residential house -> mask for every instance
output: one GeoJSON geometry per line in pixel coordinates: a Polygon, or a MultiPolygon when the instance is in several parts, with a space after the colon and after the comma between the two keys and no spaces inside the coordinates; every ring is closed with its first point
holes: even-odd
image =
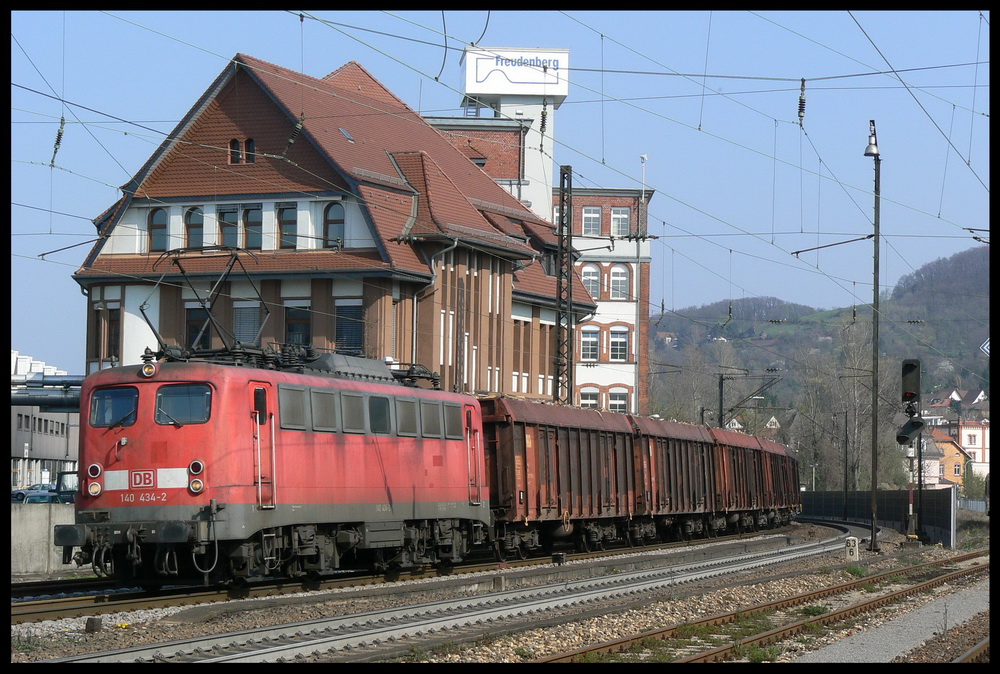
{"type": "Polygon", "coordinates": [[[945,432],[937,428],[931,428],[930,435],[931,442],[926,443],[924,457],[924,480],[925,488],[944,488],[952,486],[963,487],[965,476],[974,461],[971,455],[957,442],[945,432]]]}

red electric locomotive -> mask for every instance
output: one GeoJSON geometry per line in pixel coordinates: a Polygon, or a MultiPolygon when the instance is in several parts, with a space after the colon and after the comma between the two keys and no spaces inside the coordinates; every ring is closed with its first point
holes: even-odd
{"type": "Polygon", "coordinates": [[[75,547],[77,564],[90,563],[99,573],[142,581],[163,578],[226,580],[272,575],[297,576],[356,566],[379,568],[458,562],[472,547],[486,543],[491,520],[482,441],[481,410],[473,397],[399,384],[384,363],[329,353],[291,371],[201,362],[153,362],[105,370],[86,378],[81,394],[80,492],[76,500],[76,524],[55,527],[55,544],[63,546],[66,563],[75,547]]]}

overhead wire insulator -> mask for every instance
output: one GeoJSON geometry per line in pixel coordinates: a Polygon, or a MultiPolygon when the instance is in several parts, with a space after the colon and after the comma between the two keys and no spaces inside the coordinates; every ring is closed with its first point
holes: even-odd
{"type": "Polygon", "coordinates": [[[64,133],[65,121],[64,115],[61,119],[60,126],[58,130],[54,146],[54,151],[52,157],[50,161],[50,167],[54,166],[55,159],[58,152],[61,146],[61,141],[64,133]]]}
{"type": "Polygon", "coordinates": [[[805,79],[801,78],[801,84],[800,93],[798,109],[798,118],[800,126],[802,126],[804,118],[806,104],[805,89],[805,79]]]}

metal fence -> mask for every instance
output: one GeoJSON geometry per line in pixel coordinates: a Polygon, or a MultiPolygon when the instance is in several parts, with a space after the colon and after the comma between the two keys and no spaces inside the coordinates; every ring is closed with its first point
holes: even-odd
{"type": "MultiPolygon", "coordinates": [[[[905,534],[907,530],[912,499],[912,512],[919,516],[919,528],[927,537],[930,543],[939,543],[948,548],[955,548],[956,540],[957,489],[953,488],[916,492],[905,490],[876,492],[876,523],[878,527],[894,529],[905,534]]],[[[804,518],[816,518],[872,524],[871,492],[847,492],[839,491],[801,491],[804,518]]]]}
{"type": "Polygon", "coordinates": [[[957,498],[957,508],[960,510],[967,510],[981,513],[985,513],[987,509],[986,501],[982,499],[973,499],[957,498]]]}

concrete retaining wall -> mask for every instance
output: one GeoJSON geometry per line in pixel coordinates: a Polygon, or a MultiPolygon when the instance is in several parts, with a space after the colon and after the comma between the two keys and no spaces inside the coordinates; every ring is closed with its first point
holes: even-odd
{"type": "Polygon", "coordinates": [[[11,503],[11,545],[10,549],[11,565],[11,574],[28,574],[51,573],[77,569],[76,564],[62,565],[62,548],[53,545],[53,529],[56,524],[74,524],[74,506],[70,504],[31,504],[11,503]]]}

